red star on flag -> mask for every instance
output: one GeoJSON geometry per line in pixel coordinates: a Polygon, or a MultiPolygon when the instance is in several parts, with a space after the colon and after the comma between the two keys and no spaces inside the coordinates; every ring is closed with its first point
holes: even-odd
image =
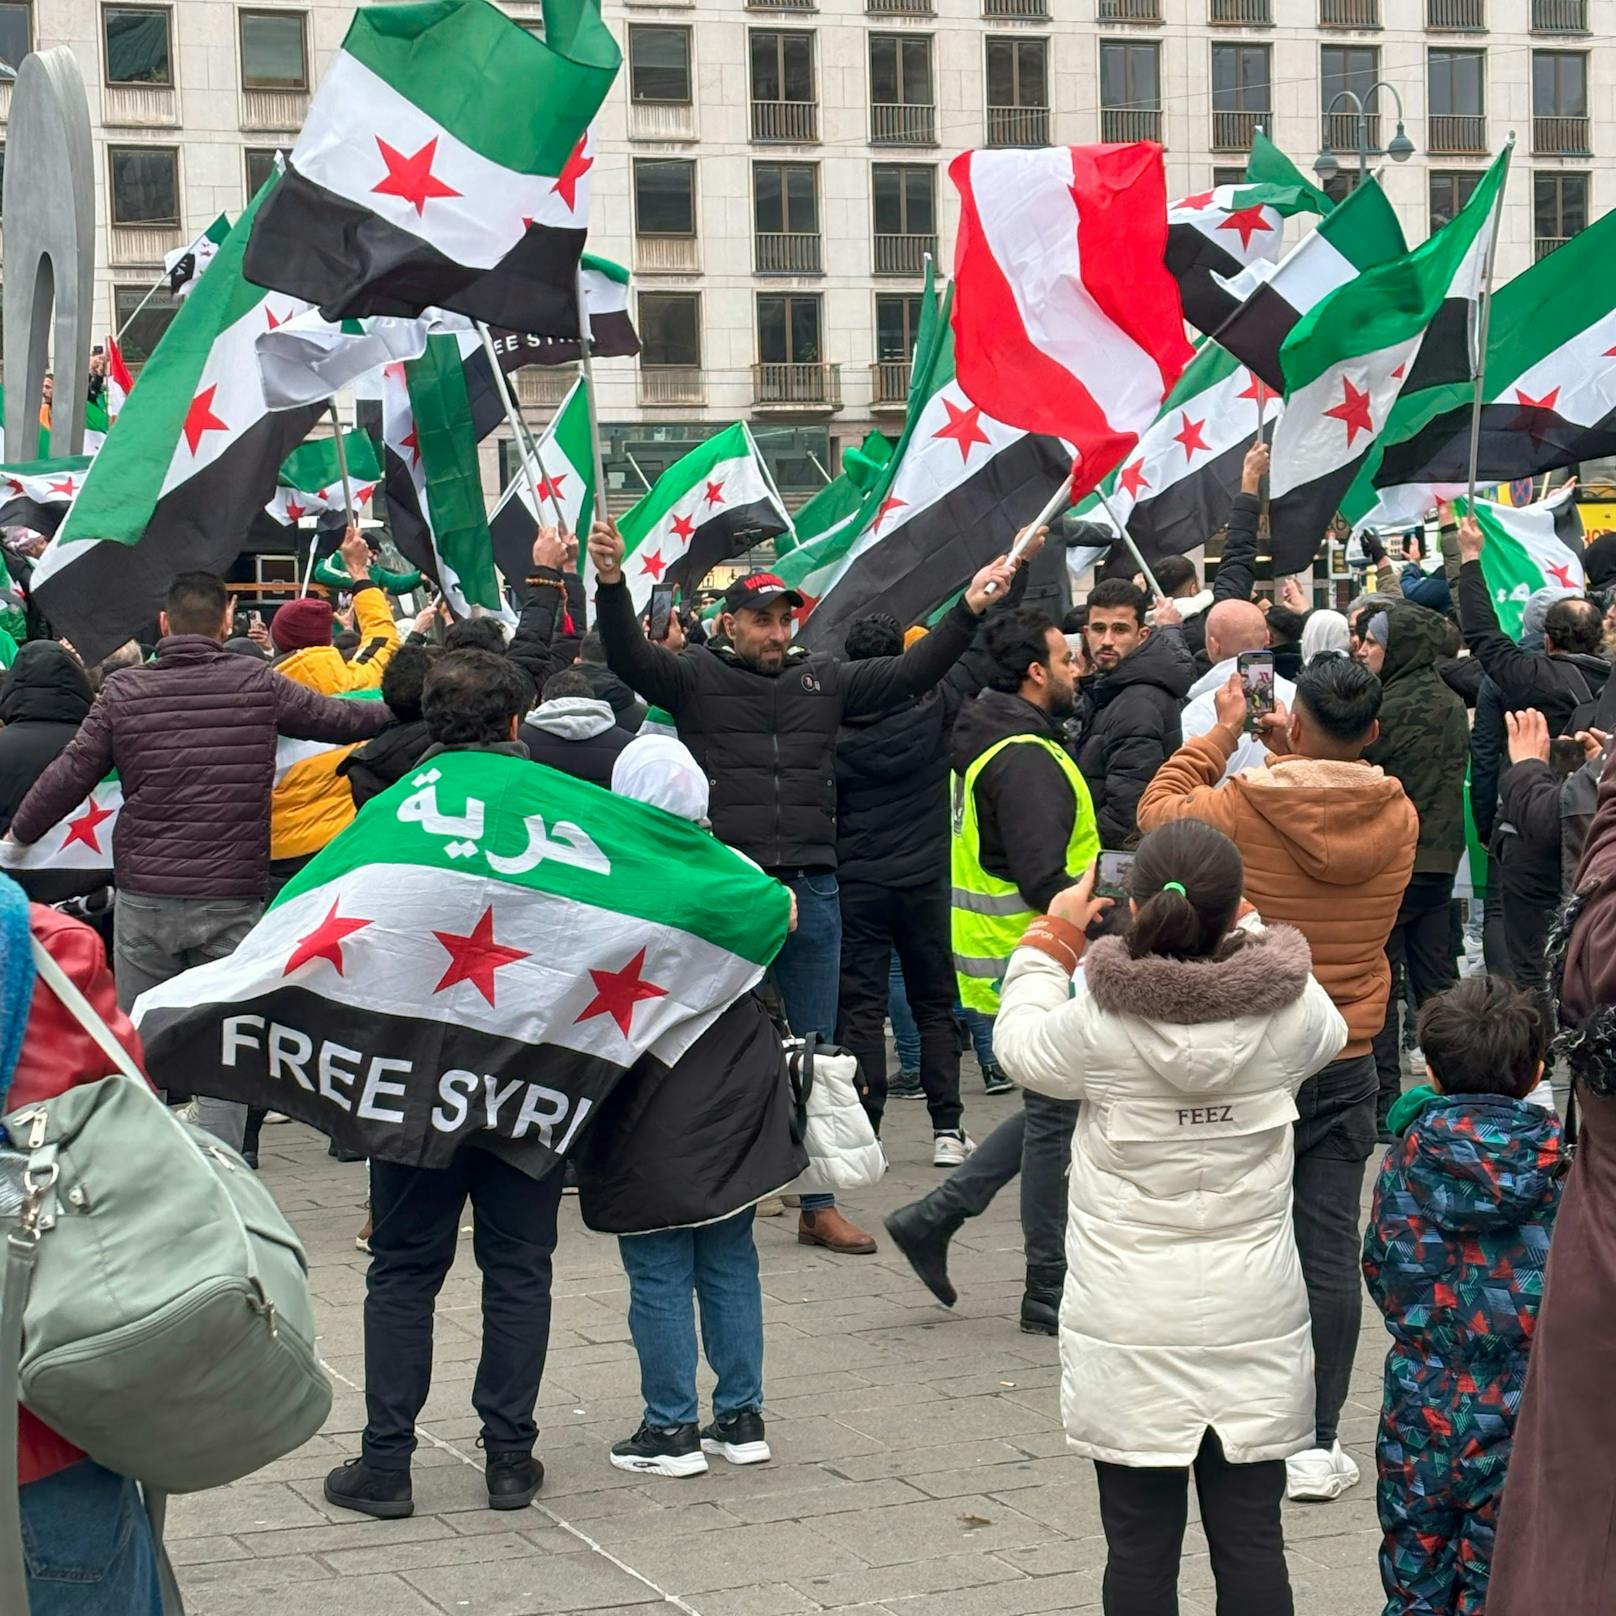
{"type": "Polygon", "coordinates": [[[639,1002],[665,996],[668,990],[643,980],[643,972],[646,950],[642,949],[621,971],[613,972],[590,969],[590,973],[595,989],[595,996],[589,1005],[576,1019],[575,1024],[605,1014],[611,1015],[625,1038],[630,1034],[634,1008],[639,1002]]]}
{"type": "Polygon", "coordinates": [[[1517,403],[1524,409],[1551,410],[1556,408],[1559,389],[1557,385],[1541,398],[1532,398],[1517,386],[1515,390],[1517,403]]]}
{"type": "Polygon", "coordinates": [[[285,509],[288,520],[294,524],[306,514],[307,508],[299,505],[294,497],[288,499],[285,509]]]}
{"type": "Polygon", "coordinates": [[[48,492],[62,494],[70,498],[75,494],[76,488],[71,476],[69,475],[61,482],[48,484],[48,492]]]}
{"type": "Polygon", "coordinates": [[[522,223],[524,231],[532,228],[534,221],[533,216],[522,216],[522,223]]]}
{"type": "Polygon", "coordinates": [[[458,197],[462,194],[431,173],[437,141],[435,136],[412,155],[404,155],[377,136],[377,144],[388,171],[384,179],[371,188],[374,193],[400,197],[414,207],[418,217],[423,214],[426,200],[436,198],[458,197]]]}
{"type": "Polygon", "coordinates": [[[14,496],[21,496],[24,491],[24,486],[22,482],[14,477],[9,477],[7,480],[10,492],[14,496]]]}
{"type": "Polygon", "coordinates": [[[313,496],[317,501],[323,504],[329,503],[329,491],[326,489],[319,489],[313,496]]]}
{"type": "Polygon", "coordinates": [[[1249,251],[1252,236],[1258,233],[1273,233],[1275,226],[1265,218],[1264,210],[1260,205],[1230,212],[1218,226],[1219,230],[1234,230],[1240,235],[1242,251],[1249,251]]]}
{"type": "Polygon", "coordinates": [[[1557,384],[1540,398],[1533,398],[1518,387],[1514,389],[1518,408],[1510,429],[1525,431],[1535,445],[1541,447],[1547,435],[1548,417],[1556,410],[1559,388],[1557,384]]]}
{"type": "Polygon", "coordinates": [[[194,456],[204,435],[211,431],[229,431],[228,424],[214,413],[212,408],[217,389],[217,383],[204,389],[194,397],[188,409],[182,428],[190,451],[194,456]]]}
{"type": "Polygon", "coordinates": [[[552,476],[541,475],[538,492],[541,500],[549,500],[559,505],[562,498],[562,485],[569,474],[559,473],[552,476]]]}
{"type": "Polygon", "coordinates": [[[1581,587],[1579,581],[1574,578],[1568,563],[1549,565],[1544,568],[1545,572],[1555,579],[1558,585],[1569,590],[1574,590],[1581,587]]]}
{"type": "Polygon", "coordinates": [[[1205,440],[1202,431],[1206,423],[1206,418],[1196,421],[1191,420],[1187,412],[1181,411],[1181,432],[1174,435],[1174,441],[1180,442],[1184,448],[1187,462],[1193,459],[1193,454],[1197,450],[1209,453],[1209,446],[1205,440]]]}
{"type": "Polygon", "coordinates": [[[1406,361],[1401,364],[1391,373],[1392,379],[1403,379],[1406,372],[1406,361]]]}
{"type": "Polygon", "coordinates": [[[340,900],[335,900],[326,915],[315,928],[298,942],[283,971],[283,977],[312,960],[324,960],[335,968],[338,974],[345,974],[342,944],[346,938],[370,925],[371,920],[340,916],[338,912],[340,900]]]}
{"type": "Polygon", "coordinates": [[[692,517],[676,515],[671,518],[671,535],[687,545],[693,537],[695,524],[692,517]]]}
{"type": "Polygon", "coordinates": [[[659,583],[669,563],[658,551],[647,554],[641,558],[641,574],[650,576],[654,582],[659,583]]]}
{"type": "Polygon", "coordinates": [[[894,510],[905,506],[907,502],[895,496],[890,496],[880,506],[873,521],[872,530],[878,531],[887,516],[894,510]]]}
{"type": "Polygon", "coordinates": [[[1119,484],[1131,497],[1138,498],[1140,491],[1151,487],[1143,472],[1143,457],[1127,465],[1119,474],[1119,484]]]}
{"type": "Polygon", "coordinates": [[[418,429],[412,425],[410,432],[400,440],[399,447],[409,451],[412,466],[419,464],[421,458],[418,443],[418,429]]]}
{"type": "Polygon", "coordinates": [[[1176,206],[1177,210],[1201,211],[1208,207],[1214,200],[1215,192],[1208,191],[1183,198],[1176,206]]]}
{"type": "Polygon", "coordinates": [[[114,810],[100,807],[92,794],[86,801],[85,810],[79,817],[67,823],[67,833],[63,843],[63,850],[77,842],[83,844],[99,855],[103,850],[96,833],[99,826],[106,820],[114,816],[114,810]]]}
{"type": "Polygon", "coordinates": [[[960,449],[963,463],[968,463],[972,446],[978,443],[987,444],[990,440],[979,424],[980,408],[972,403],[962,410],[956,409],[950,400],[944,396],[942,403],[948,418],[947,424],[933,434],[934,439],[949,438],[956,442],[960,449]]]}
{"type": "Polygon", "coordinates": [[[376,485],[372,483],[361,486],[354,491],[354,502],[360,506],[366,506],[370,501],[376,485]]]}
{"type": "Polygon", "coordinates": [[[1248,387],[1237,396],[1244,399],[1252,399],[1259,403],[1259,407],[1265,407],[1268,401],[1278,396],[1256,373],[1248,370],[1248,387]]]}
{"type": "Polygon", "coordinates": [[[493,934],[492,904],[484,912],[468,936],[434,931],[434,935],[450,956],[450,963],[433,992],[441,992],[457,983],[469,981],[491,1006],[495,1005],[494,973],[499,969],[527,957],[529,953],[496,943],[493,934]]]}
{"type": "Polygon", "coordinates": [[[1603,356],[1608,357],[1616,357],[1616,346],[1613,346],[1611,349],[1605,350],[1603,356]]]}
{"type": "Polygon", "coordinates": [[[587,129],[579,138],[552,187],[552,193],[560,195],[569,211],[577,211],[577,187],[594,162],[593,158],[584,156],[588,133],[587,129]]]}
{"type": "Polygon", "coordinates": [[[264,306],[268,330],[273,331],[293,317],[291,310],[278,318],[266,301],[264,306]]]}
{"type": "Polygon", "coordinates": [[[1343,375],[1344,398],[1338,405],[1322,412],[1326,416],[1341,421],[1347,429],[1347,446],[1350,451],[1358,431],[1373,432],[1369,392],[1356,389],[1348,378],[1343,375]]]}
{"type": "Polygon", "coordinates": [[[705,501],[709,507],[725,503],[723,496],[723,481],[715,481],[706,482],[705,501]]]}

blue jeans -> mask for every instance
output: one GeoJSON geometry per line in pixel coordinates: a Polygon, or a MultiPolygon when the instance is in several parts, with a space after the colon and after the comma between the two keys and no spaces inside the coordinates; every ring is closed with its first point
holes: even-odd
{"type": "Polygon", "coordinates": [[[979,1065],[985,1068],[995,1063],[992,1037],[993,1017],[979,1011],[968,1009],[956,999],[954,1010],[956,1019],[962,1021],[968,1030],[979,1065]]]}
{"type": "Polygon", "coordinates": [[[162,1602],[155,1547],[146,1511],[134,1481],[120,1477],[86,1459],[62,1471],[26,1485],[19,1492],[30,1616],[160,1616],[162,1602]]]}
{"type": "Polygon", "coordinates": [[[687,1424],[698,1419],[696,1334],[691,1299],[693,1290],[700,1305],[702,1348],[717,1380],[712,1408],[717,1419],[762,1408],[763,1316],[752,1208],[719,1222],[703,1226],[618,1237],[621,1256],[630,1286],[628,1322],[639,1361],[646,1422],[659,1428],[687,1424]]]}
{"type": "Polygon", "coordinates": [[[894,949],[891,956],[889,975],[889,995],[888,1012],[891,1023],[901,1072],[918,1073],[921,1063],[921,1043],[919,1030],[909,1005],[904,978],[898,956],[894,949]]]}
{"type": "MultiPolygon", "coordinates": [[[[785,881],[797,898],[798,922],[773,963],[772,970],[792,1033],[801,1038],[815,1032],[827,1044],[836,1037],[842,938],[842,925],[838,883],[834,872],[821,875],[796,875],[785,881]]],[[[833,1194],[809,1194],[800,1199],[804,1210],[822,1209],[835,1205],[833,1194]]]]}

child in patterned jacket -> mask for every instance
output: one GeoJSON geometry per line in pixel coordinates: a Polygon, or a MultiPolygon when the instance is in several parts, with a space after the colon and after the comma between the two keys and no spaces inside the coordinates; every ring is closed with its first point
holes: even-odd
{"type": "Polygon", "coordinates": [[[1378,1175],[1364,1253],[1364,1274],[1393,1339],[1387,1356],[1377,1452],[1377,1504],[1384,1537],[1379,1560],[1387,1599],[1383,1616],[1479,1616],[1485,1605],[1493,1541],[1565,1163],[1559,1117],[1526,1099],[1545,1069],[1546,1035],[1534,998],[1495,977],[1472,977],[1425,1005],[1418,1030],[1433,1086],[1414,1089],[1397,1101],[1388,1120],[1395,1135],[1378,1175]]]}

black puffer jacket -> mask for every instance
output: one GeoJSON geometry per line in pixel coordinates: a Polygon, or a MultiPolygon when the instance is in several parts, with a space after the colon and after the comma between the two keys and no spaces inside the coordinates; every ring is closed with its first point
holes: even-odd
{"type": "Polygon", "coordinates": [[[1092,795],[1102,846],[1115,851],[1133,846],[1139,838],[1136,817],[1138,801],[1159,767],[1182,743],[1181,710],[1184,697],[1197,675],[1195,660],[1176,632],[1158,629],[1108,673],[1097,675],[1088,690],[1089,714],[1077,760],[1092,795]]]}
{"type": "Polygon", "coordinates": [[[881,711],[936,686],[971,642],[977,619],[962,602],[902,656],[846,661],[792,647],[779,674],[759,674],[726,648],[692,647],[674,655],[648,642],[640,630],[627,586],[602,584],[597,591],[597,623],[613,670],[638,692],[673,716],[679,735],[708,775],[711,789],[710,812],[714,834],[770,871],[837,866],[835,743],[843,719],[881,711]]]}
{"type": "Polygon", "coordinates": [[[392,724],[363,746],[349,753],[338,763],[336,772],[347,779],[357,809],[396,783],[412,770],[426,748],[431,744],[427,724],[423,718],[408,722],[392,724]]]}
{"type": "Polygon", "coordinates": [[[534,761],[609,791],[616,758],[635,737],[632,732],[615,723],[612,708],[603,700],[566,696],[540,705],[520,725],[518,736],[534,761]]]}
{"type": "Polygon", "coordinates": [[[785,1187],[806,1168],[808,1157],[795,1130],[795,1114],[779,1036],[757,997],[747,994],[724,1012],[671,1069],[645,1055],[619,1083],[581,1139],[576,1155],[581,1213],[588,1228],[607,1233],[630,1234],[703,1224],[726,1217],[785,1187]]]}
{"type": "Polygon", "coordinates": [[[843,725],[836,749],[837,811],[837,857],[842,881],[864,881],[891,887],[909,887],[940,879],[949,869],[947,707],[941,690],[932,690],[878,716],[850,719],[843,725]]]}
{"type": "Polygon", "coordinates": [[[108,680],[75,738],[36,783],[12,820],[11,834],[26,844],[37,840],[75,806],[114,767],[119,773],[125,800],[114,833],[114,874],[119,888],[159,897],[263,897],[268,877],[270,795],[275,771],[277,735],[342,744],[368,740],[392,719],[385,703],[326,698],[257,661],[231,654],[205,635],[178,635],[160,640],[155,662],[117,672],[108,680]]]}
{"type": "Polygon", "coordinates": [[[35,781],[67,746],[90,711],[93,698],[88,678],[79,661],[54,641],[33,641],[22,645],[10,670],[0,680],[0,765],[0,833],[4,832],[35,781]]]}

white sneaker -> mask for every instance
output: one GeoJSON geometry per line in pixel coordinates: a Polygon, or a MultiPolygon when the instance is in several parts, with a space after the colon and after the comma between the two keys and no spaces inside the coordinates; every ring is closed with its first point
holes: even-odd
{"type": "Polygon", "coordinates": [[[1329,1449],[1314,1448],[1287,1459],[1287,1494],[1290,1499],[1305,1501],[1333,1501],[1348,1489],[1358,1484],[1361,1475],[1355,1461],[1345,1453],[1338,1440],[1329,1449]]]}
{"type": "Polygon", "coordinates": [[[1408,1067],[1410,1075],[1420,1077],[1427,1075],[1427,1063],[1422,1049],[1417,1046],[1408,1051],[1408,1067]]]}
{"type": "Polygon", "coordinates": [[[939,1167],[958,1167],[976,1147],[975,1142],[963,1130],[953,1131],[942,1131],[934,1133],[934,1146],[933,1165],[939,1167]]]}

